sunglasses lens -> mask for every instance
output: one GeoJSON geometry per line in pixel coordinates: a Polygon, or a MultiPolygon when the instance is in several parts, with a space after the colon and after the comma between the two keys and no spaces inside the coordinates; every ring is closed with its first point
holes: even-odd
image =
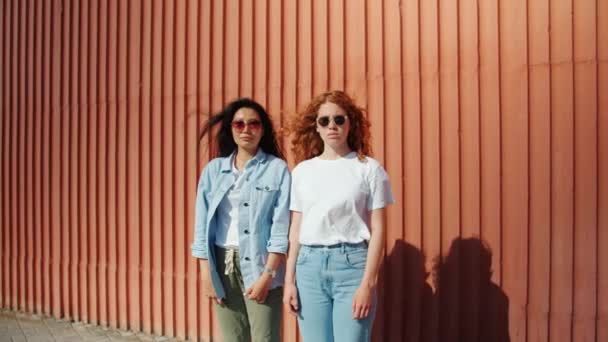
{"type": "Polygon", "coordinates": [[[340,126],[344,124],[346,120],[344,115],[338,115],[333,118],[335,124],[340,126]]]}
{"type": "Polygon", "coordinates": [[[247,123],[247,126],[252,130],[257,130],[261,128],[261,122],[256,120],[255,120],[247,123]]]}
{"type": "Polygon", "coordinates": [[[234,121],[232,122],[232,126],[235,130],[239,131],[242,131],[245,127],[245,122],[243,121],[234,121]]]}
{"type": "Polygon", "coordinates": [[[233,129],[237,131],[243,131],[247,126],[251,131],[255,130],[259,130],[261,127],[261,122],[257,120],[254,120],[249,122],[239,121],[233,121],[232,124],[233,129]]]}
{"type": "Polygon", "coordinates": [[[320,126],[325,127],[329,124],[330,120],[330,118],[326,116],[322,116],[324,117],[319,117],[317,121],[320,126]]]}

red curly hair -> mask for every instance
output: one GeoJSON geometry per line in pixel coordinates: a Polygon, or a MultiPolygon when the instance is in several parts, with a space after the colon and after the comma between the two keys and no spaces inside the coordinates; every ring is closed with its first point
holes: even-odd
{"type": "Polygon", "coordinates": [[[335,90],[320,94],[311,100],[304,110],[296,114],[292,119],[288,128],[288,132],[293,135],[291,142],[296,164],[302,161],[318,156],[323,152],[324,144],[316,129],[316,121],[319,109],[322,104],[329,102],[336,104],[346,111],[350,122],[350,127],[347,139],[348,146],[351,150],[356,151],[359,159],[363,160],[365,156],[372,156],[371,138],[370,129],[370,123],[365,114],[365,109],[357,106],[352,99],[344,91],[335,90]]]}

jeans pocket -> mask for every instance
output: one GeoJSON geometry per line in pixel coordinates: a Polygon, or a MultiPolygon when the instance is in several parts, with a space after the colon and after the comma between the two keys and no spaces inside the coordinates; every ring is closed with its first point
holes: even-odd
{"type": "Polygon", "coordinates": [[[361,250],[348,251],[346,254],[346,263],[347,263],[349,267],[360,269],[364,269],[366,265],[367,257],[367,249],[359,249],[361,250]]]}
{"type": "Polygon", "coordinates": [[[296,265],[300,265],[304,263],[308,257],[310,252],[308,250],[304,249],[301,248],[298,254],[297,260],[296,261],[296,265]]]}

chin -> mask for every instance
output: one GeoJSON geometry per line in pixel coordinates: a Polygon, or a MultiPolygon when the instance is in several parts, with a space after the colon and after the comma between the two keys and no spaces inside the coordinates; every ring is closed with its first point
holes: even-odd
{"type": "Polygon", "coordinates": [[[258,145],[252,142],[246,142],[248,143],[243,143],[239,144],[239,147],[246,149],[257,149],[258,145]]]}

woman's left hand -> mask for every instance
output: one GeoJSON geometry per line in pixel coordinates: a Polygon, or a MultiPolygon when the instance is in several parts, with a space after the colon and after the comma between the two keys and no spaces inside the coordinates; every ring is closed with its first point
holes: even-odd
{"type": "Polygon", "coordinates": [[[362,284],[355,292],[352,305],[353,319],[362,319],[366,318],[369,314],[372,306],[373,296],[373,289],[362,284]]]}
{"type": "Polygon", "coordinates": [[[267,296],[269,291],[270,286],[272,282],[272,277],[266,273],[262,273],[256,282],[249,288],[245,291],[244,295],[248,298],[255,301],[260,304],[265,302],[267,296]]]}

